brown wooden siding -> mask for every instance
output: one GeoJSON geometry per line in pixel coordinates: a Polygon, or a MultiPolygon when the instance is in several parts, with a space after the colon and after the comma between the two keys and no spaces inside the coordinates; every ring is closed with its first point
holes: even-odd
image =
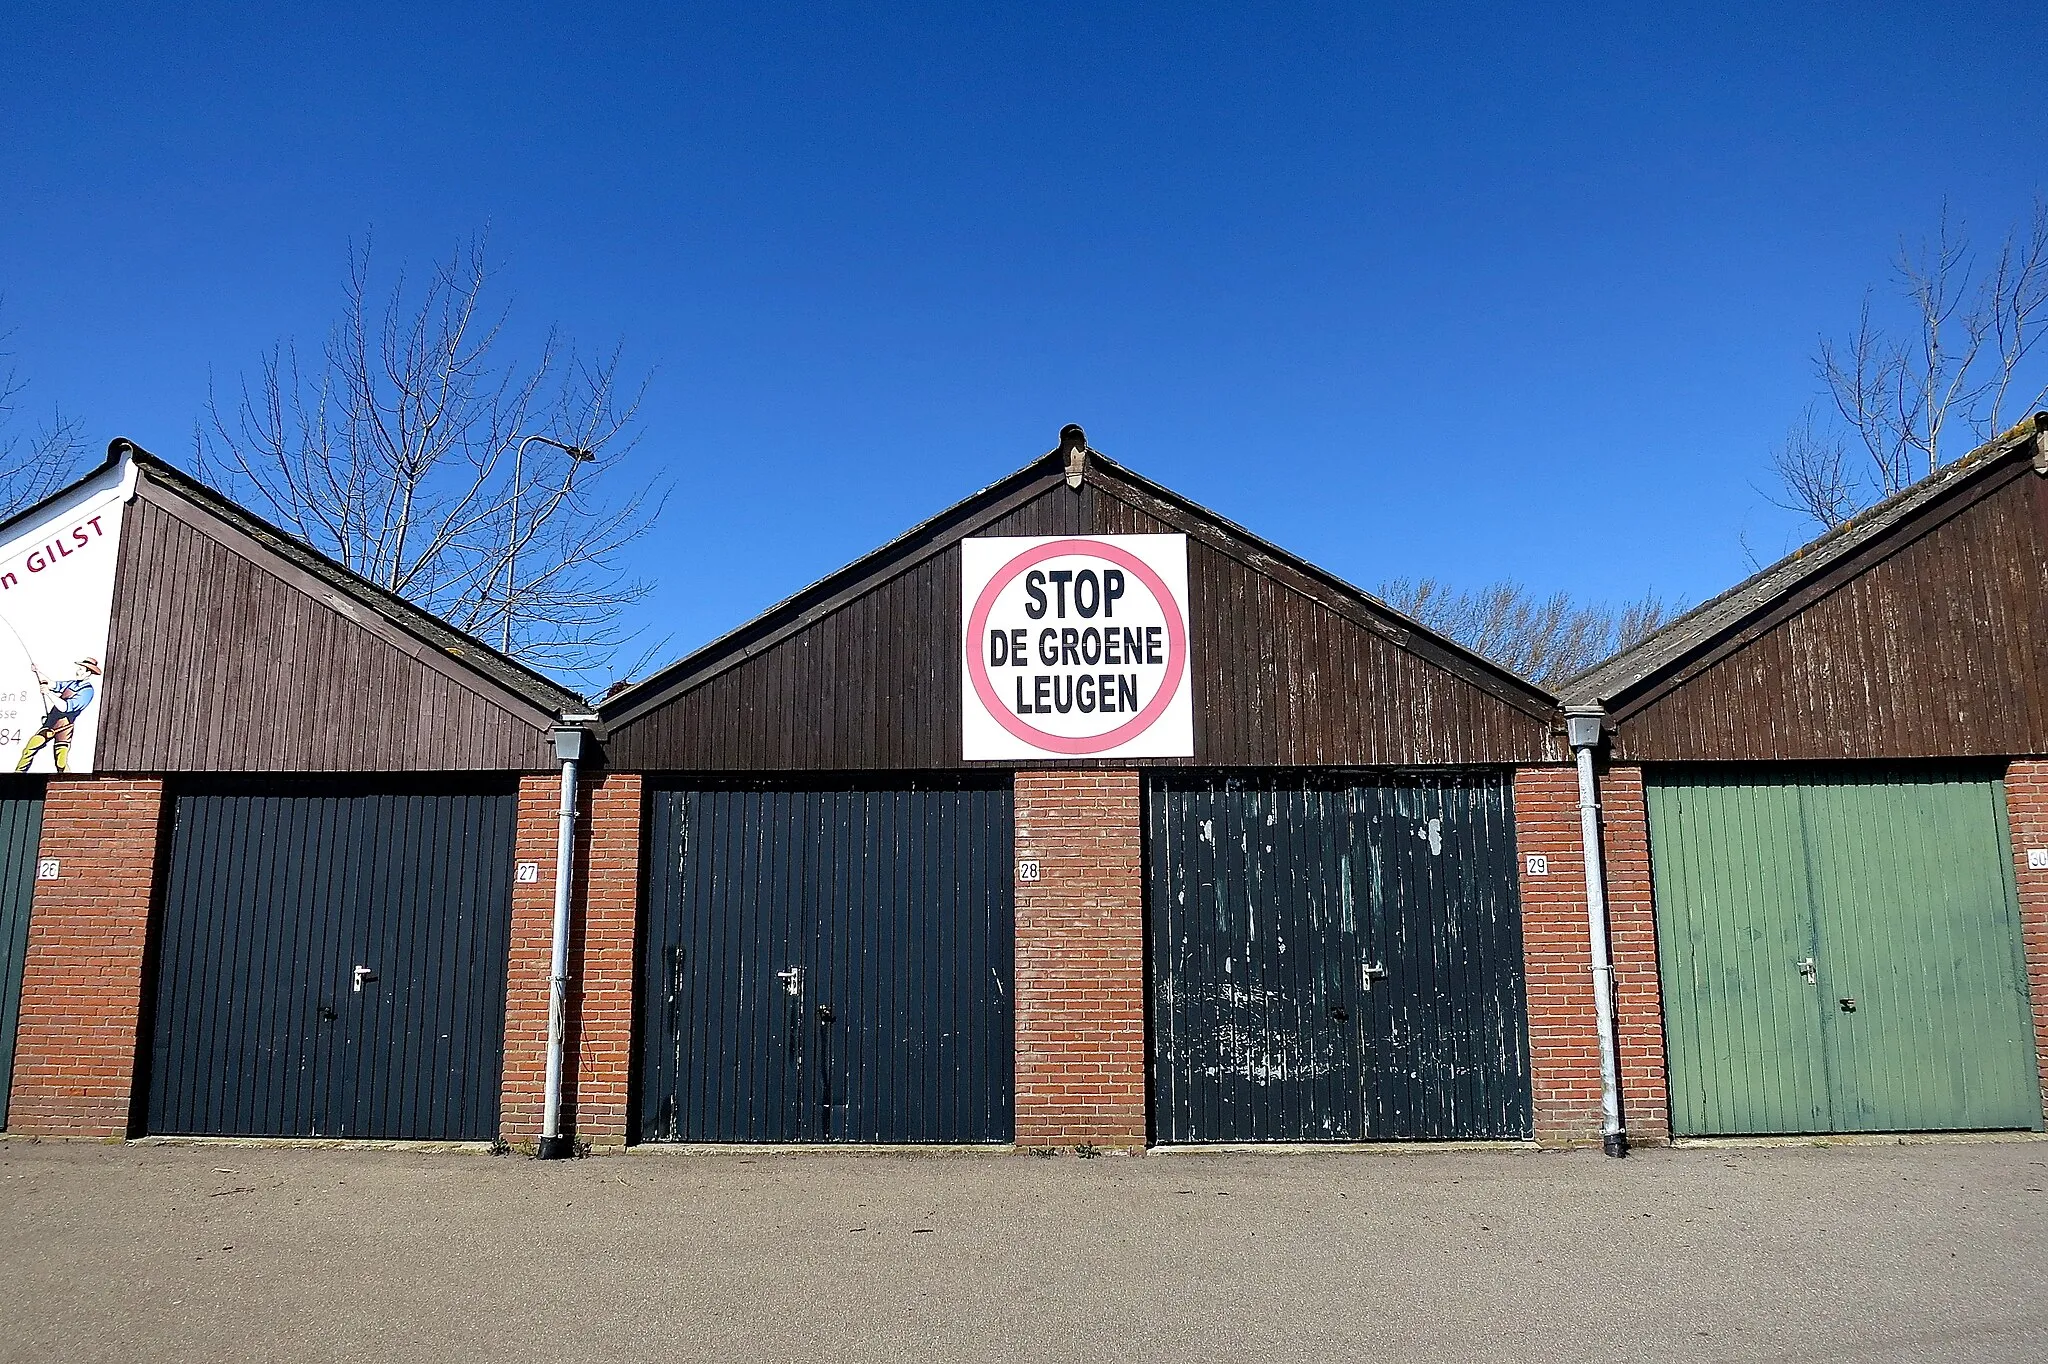
{"type": "MultiPolygon", "coordinates": [[[[1191,539],[1189,569],[1196,669],[1192,679],[1198,766],[1484,764],[1543,760],[1550,719],[1513,704],[1206,543],[1191,539]]],[[[960,555],[949,545],[800,631],[616,728],[606,746],[610,762],[623,769],[711,771],[939,769],[960,768],[960,555]]],[[[1091,483],[1076,492],[1059,484],[974,532],[976,536],[1159,533],[1181,530],[1091,483]]],[[[1185,766],[1187,760],[1151,760],[1147,765],[1185,766]]]]}
{"type": "Polygon", "coordinates": [[[1615,753],[1621,761],[1772,760],[1994,756],[2048,753],[2048,481],[2017,461],[1992,489],[1950,516],[1938,510],[1879,545],[1810,603],[1793,598],[1779,608],[1785,619],[1763,618],[1755,638],[1615,706],[1615,753]]]}
{"type": "Polygon", "coordinates": [[[96,764],[107,772],[208,772],[531,770],[552,767],[546,727],[462,683],[416,655],[427,646],[389,639],[148,499],[167,495],[148,490],[126,509],[108,648],[106,700],[96,764]]]}

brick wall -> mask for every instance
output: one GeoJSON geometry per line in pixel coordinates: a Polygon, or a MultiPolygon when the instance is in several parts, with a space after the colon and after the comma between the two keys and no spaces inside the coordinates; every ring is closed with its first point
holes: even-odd
{"type": "MultiPolygon", "coordinates": [[[[1518,769],[1514,791],[1521,874],[1535,1134],[1540,1144],[1565,1145],[1599,1141],[1601,1125],[1600,1055],[1592,983],[1576,772],[1571,766],[1518,769]],[[1547,875],[1533,875],[1528,865],[1531,854],[1547,859],[1547,875]]],[[[1647,823],[1640,768],[1624,767],[1602,772],[1600,789],[1608,899],[1610,953],[1615,967],[1617,1041],[1622,1073],[1624,1121],[1633,1144],[1657,1144],[1669,1137],[1654,919],[1649,877],[1647,823]]]]}
{"type": "Polygon", "coordinates": [[[58,859],[59,879],[36,882],[25,962],[8,1121],[9,1131],[26,1134],[118,1138],[129,1134],[151,900],[163,801],[162,782],[151,779],[82,778],[52,780],[46,798],[38,859],[58,859]]]}
{"type": "Polygon", "coordinates": [[[2028,867],[2029,849],[2048,849],[2048,759],[2035,758],[2011,762],[2006,775],[2006,790],[2022,922],[2028,978],[2034,1012],[2037,1052],[2044,1093],[2044,1111],[2048,1111],[2048,871],[2028,867]]]}
{"type": "MultiPolygon", "coordinates": [[[[641,777],[611,772],[580,786],[576,877],[564,1070],[564,1129],[596,1145],[622,1145],[626,1135],[641,812],[641,777]]],[[[530,1147],[540,1134],[544,1106],[559,777],[539,774],[520,779],[515,858],[538,863],[538,880],[514,884],[507,989],[500,1129],[507,1142],[530,1147]]]]}
{"type": "Polygon", "coordinates": [[[1596,1016],[1591,987],[1587,914],[1576,773],[1571,767],[1519,768],[1514,778],[1514,802],[1521,888],[1534,1128],[1536,1139],[1547,1146],[1599,1142],[1602,1125],[1600,1059],[1596,1016]],[[1545,873],[1531,874],[1530,858],[1544,858],[1545,873]]]}
{"type": "Polygon", "coordinates": [[[1619,765],[1600,775],[1611,950],[1616,972],[1615,987],[1625,1120],[1631,1141],[1637,1145],[1669,1141],[1669,1106],[1654,907],[1649,856],[1649,833],[1641,767],[1619,765]]]}
{"type": "Polygon", "coordinates": [[[1141,803],[1139,776],[1133,771],[1019,771],[1015,785],[1016,857],[1040,863],[1041,879],[1016,885],[1016,1141],[1021,1146],[1092,1144],[1101,1147],[1142,1147],[1147,1135],[1141,803]]]}

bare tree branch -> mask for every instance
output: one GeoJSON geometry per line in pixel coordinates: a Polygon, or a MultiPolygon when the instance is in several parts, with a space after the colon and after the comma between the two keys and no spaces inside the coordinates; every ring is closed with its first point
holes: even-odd
{"type": "MultiPolygon", "coordinates": [[[[49,496],[75,477],[84,463],[87,450],[84,423],[66,415],[53,404],[46,422],[25,430],[17,426],[28,381],[20,377],[13,351],[0,349],[0,518],[10,515],[49,496]]],[[[0,333],[0,346],[12,338],[12,331],[0,333]]]]}
{"type": "Polygon", "coordinates": [[[1966,231],[1942,207],[1934,236],[1910,248],[1902,243],[1892,262],[1898,300],[1906,306],[1889,328],[1874,312],[1875,293],[1866,292],[1854,329],[1840,339],[1822,337],[1813,360],[1835,413],[1831,430],[1810,414],[1774,454],[1773,463],[1784,497],[1771,499],[1830,527],[1937,470],[1953,457],[1955,423],[1969,428],[1971,445],[1990,439],[2018,417],[2048,401],[2048,366],[2036,348],[2048,324],[2048,199],[2036,198],[2027,225],[2007,233],[1997,254],[1981,272],[1966,231]],[[1862,460],[1848,459],[1848,444],[1860,445],[1862,460]]]}
{"type": "Polygon", "coordinates": [[[256,500],[281,524],[365,576],[534,665],[573,677],[601,674],[634,633],[622,625],[623,612],[650,589],[624,572],[623,551],[648,531],[663,498],[635,469],[633,428],[644,386],[622,387],[620,351],[585,362],[551,330],[524,358],[509,354],[509,306],[493,303],[494,269],[480,235],[414,281],[404,271],[380,294],[369,243],[349,245],[340,319],[328,334],[317,371],[302,371],[296,347],[283,343],[264,356],[231,405],[211,394],[196,442],[202,469],[256,500]],[[532,436],[542,436],[593,456],[574,457],[532,436]]]}
{"type": "Polygon", "coordinates": [[[1808,515],[1828,529],[1846,522],[1862,502],[1859,478],[1850,466],[1848,447],[1842,436],[1821,431],[1815,407],[1810,406],[1773,453],[1773,466],[1785,499],[1771,498],[1776,505],[1808,515]]]}
{"type": "Polygon", "coordinates": [[[1675,614],[1675,610],[1653,593],[1619,608],[1603,603],[1576,603],[1564,592],[1538,598],[1519,582],[1505,580],[1474,589],[1454,589],[1436,578],[1396,579],[1383,584],[1378,595],[1395,609],[1517,674],[1541,685],[1555,684],[1577,674],[1647,636],[1675,614]]]}

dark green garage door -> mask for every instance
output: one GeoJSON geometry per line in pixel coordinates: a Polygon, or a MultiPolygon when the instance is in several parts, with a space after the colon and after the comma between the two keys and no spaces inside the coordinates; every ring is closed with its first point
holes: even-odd
{"type": "Polygon", "coordinates": [[[1682,1135],[2041,1127],[2042,1113],[2003,784],[1985,771],[1874,768],[1673,770],[1655,775],[1647,789],[1674,1131],[1682,1135]]]}
{"type": "Polygon", "coordinates": [[[1523,1137],[1530,1131],[1530,1102],[1520,913],[1511,790],[1507,775],[1291,775],[1253,777],[1159,776],[1147,793],[1153,1131],[1162,1142],[1312,1141],[1523,1137]]]}
{"type": "Polygon", "coordinates": [[[0,783],[0,1130],[5,1128],[10,1087],[43,804],[43,783],[39,780],[17,779],[0,783]]]}
{"type": "Polygon", "coordinates": [[[514,797],[506,783],[450,789],[411,779],[398,783],[282,782],[191,788],[177,794],[162,919],[147,1094],[147,1130],[159,1134],[318,1136],[370,1139],[489,1139],[497,1132],[514,829],[514,797]]]}
{"type": "Polygon", "coordinates": [[[646,933],[642,951],[640,1137],[657,1141],[752,1142],[998,1143],[1013,1137],[1012,992],[1013,969],[1012,792],[1006,778],[706,783],[654,792],[650,804],[646,933]]]}

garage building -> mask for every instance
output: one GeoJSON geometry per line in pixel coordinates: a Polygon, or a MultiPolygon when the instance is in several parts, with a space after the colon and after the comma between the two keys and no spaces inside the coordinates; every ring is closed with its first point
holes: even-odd
{"type": "Polygon", "coordinates": [[[555,759],[549,733],[577,698],[318,554],[128,442],[116,441],[99,471],[0,526],[0,669],[9,785],[0,794],[0,1016],[9,1131],[45,1136],[191,1135],[491,1141],[502,1128],[530,1139],[545,1014],[547,884],[514,886],[516,860],[552,843],[555,759]]]}
{"type": "Polygon", "coordinates": [[[1885,502],[1567,686],[1567,707],[1602,719],[1608,764],[1602,777],[1630,1126],[1641,1135],[1713,1135],[2041,1128],[2048,1038],[2048,521],[2048,415],[2037,417],[1885,502]]]}
{"type": "Polygon", "coordinates": [[[618,803],[590,829],[593,849],[641,869],[641,919],[592,921],[589,940],[638,976],[585,977],[585,992],[636,999],[636,1036],[626,1124],[592,1140],[1093,1144],[1593,1137],[1579,1080],[1549,1081],[1577,1060],[1555,1048],[1554,999],[1585,982],[1585,907],[1568,892],[1569,866],[1520,856],[1522,789],[1534,790],[1533,819],[1570,818],[1543,772],[1566,772],[1555,699],[1309,564],[1099,455],[1070,427],[1059,448],[602,705],[605,759],[618,803]]]}

